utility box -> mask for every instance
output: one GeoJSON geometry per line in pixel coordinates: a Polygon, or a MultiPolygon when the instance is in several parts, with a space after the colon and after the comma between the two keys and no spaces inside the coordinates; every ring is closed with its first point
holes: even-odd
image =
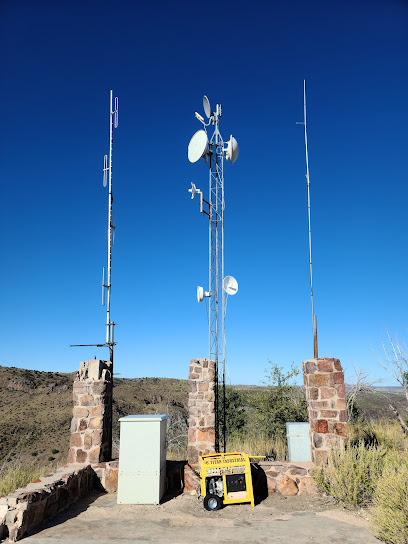
{"type": "Polygon", "coordinates": [[[289,462],[306,462],[311,461],[311,448],[310,427],[310,423],[300,423],[292,422],[290,423],[286,423],[287,438],[289,458],[289,462]]]}
{"type": "Polygon", "coordinates": [[[130,415],[120,419],[120,442],[119,465],[118,487],[117,504],[159,504],[166,488],[166,437],[167,415],[130,415]]]}

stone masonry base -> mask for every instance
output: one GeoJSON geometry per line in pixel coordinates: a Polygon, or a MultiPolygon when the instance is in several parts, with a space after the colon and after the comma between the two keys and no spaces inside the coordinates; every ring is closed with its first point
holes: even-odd
{"type": "Polygon", "coordinates": [[[67,465],[54,473],[41,478],[5,497],[0,498],[0,540],[7,538],[13,542],[20,540],[44,521],[54,516],[67,508],[79,499],[87,496],[94,490],[113,492],[117,490],[118,472],[118,461],[114,461],[95,465],[77,464],[67,465]]]}

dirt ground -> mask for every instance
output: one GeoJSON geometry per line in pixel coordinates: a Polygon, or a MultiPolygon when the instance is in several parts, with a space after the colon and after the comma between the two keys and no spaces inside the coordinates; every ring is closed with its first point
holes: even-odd
{"type": "Polygon", "coordinates": [[[368,530],[367,522],[363,516],[337,508],[331,498],[320,498],[271,496],[253,508],[249,505],[230,505],[217,512],[208,512],[204,510],[201,499],[196,496],[187,494],[174,497],[165,497],[165,502],[158,506],[142,505],[117,505],[116,494],[97,495],[76,504],[73,508],[50,521],[35,534],[24,539],[26,544],[97,544],[160,544],[249,544],[283,543],[288,544],[322,543],[355,544],[374,544],[380,542],[368,530]]]}

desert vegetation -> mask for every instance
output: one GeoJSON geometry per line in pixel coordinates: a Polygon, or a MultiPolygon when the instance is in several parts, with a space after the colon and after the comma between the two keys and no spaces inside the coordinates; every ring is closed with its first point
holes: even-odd
{"type": "MultiPolygon", "coordinates": [[[[408,417],[408,406],[405,389],[396,391],[373,387],[362,374],[357,373],[356,383],[348,387],[350,438],[348,446],[331,452],[328,466],[315,471],[315,481],[323,492],[333,497],[345,508],[364,509],[370,519],[372,530],[379,538],[392,544],[408,543],[408,436],[404,431],[408,417]],[[395,410],[402,421],[398,421],[395,410]]],[[[0,497],[65,464],[68,448],[72,410],[72,374],[30,371],[0,366],[0,497]]],[[[263,386],[227,386],[225,392],[225,413],[227,432],[227,449],[280,460],[287,460],[286,421],[307,421],[306,404],[303,389],[292,384],[299,372],[294,366],[288,370],[269,362],[263,386]]],[[[188,423],[187,400],[187,381],[161,378],[115,379],[114,386],[113,416],[114,454],[119,450],[119,418],[130,413],[165,413],[169,414],[168,431],[168,459],[186,460],[188,423]]],[[[397,349],[402,371],[406,372],[401,354],[397,349]]]]}

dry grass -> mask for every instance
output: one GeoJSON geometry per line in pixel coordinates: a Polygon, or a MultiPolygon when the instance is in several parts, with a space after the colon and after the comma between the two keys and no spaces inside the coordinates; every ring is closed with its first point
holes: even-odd
{"type": "Polygon", "coordinates": [[[10,462],[4,461],[0,466],[0,497],[5,496],[37,479],[46,474],[54,472],[58,468],[56,463],[47,465],[40,465],[34,462],[26,463],[19,459],[14,459],[10,462]]]}
{"type": "Polygon", "coordinates": [[[245,452],[250,455],[261,455],[270,457],[281,461],[288,460],[288,452],[286,439],[282,437],[270,438],[262,434],[257,436],[243,437],[233,437],[227,440],[227,451],[245,452]]]}

